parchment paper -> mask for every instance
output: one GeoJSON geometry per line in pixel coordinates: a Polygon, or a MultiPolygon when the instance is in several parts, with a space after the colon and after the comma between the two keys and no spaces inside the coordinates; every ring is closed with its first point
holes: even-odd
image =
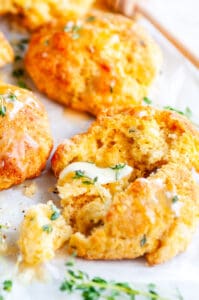
{"type": "MultiPolygon", "coordinates": [[[[89,274],[102,276],[109,279],[113,279],[123,281],[128,281],[146,284],[152,282],[158,285],[163,295],[172,297],[170,299],[179,299],[176,295],[176,288],[178,287],[185,300],[198,300],[199,286],[199,228],[191,244],[186,252],[176,257],[167,263],[153,267],[148,267],[143,259],[139,259],[132,261],[114,261],[106,262],[100,261],[96,262],[92,261],[77,260],[77,267],[88,272],[89,274]]],[[[192,66],[169,44],[149,24],[145,23],[148,28],[159,44],[163,52],[164,60],[160,77],[154,85],[150,97],[156,105],[160,106],[169,105],[184,110],[187,106],[193,111],[194,115],[193,119],[196,123],[199,115],[199,87],[198,89],[199,79],[198,75],[192,66]]],[[[58,253],[55,259],[43,266],[43,272],[44,276],[42,281],[32,280],[33,271],[26,271],[17,276],[16,258],[11,256],[4,258],[0,257],[0,283],[5,279],[12,279],[14,284],[12,293],[8,294],[6,299],[19,300],[46,299],[51,300],[60,299],[80,299],[76,296],[69,296],[59,291],[59,286],[64,277],[65,268],[64,264],[67,258],[66,253],[64,256],[58,253]]],[[[49,191],[49,188],[55,185],[55,179],[50,170],[50,162],[48,166],[39,178],[35,179],[37,190],[36,194],[31,198],[26,197],[23,192],[25,186],[34,180],[27,181],[19,186],[14,187],[8,190],[0,192],[0,224],[5,224],[9,223],[9,229],[5,230],[6,235],[9,242],[14,243],[18,237],[18,228],[23,216],[22,211],[26,211],[28,207],[39,202],[45,202],[51,199],[58,201],[56,195],[49,191]]],[[[52,102],[36,91],[32,82],[28,79],[28,85],[35,91],[39,98],[45,105],[48,112],[54,139],[54,148],[65,138],[69,138],[74,134],[82,132],[86,130],[93,119],[88,115],[67,109],[60,105],[52,102]]],[[[0,22],[0,30],[4,31],[8,38],[12,41],[22,36],[11,31],[5,19],[0,22]]],[[[0,79],[12,83],[16,83],[11,75],[12,67],[8,66],[0,71],[0,79]]]]}

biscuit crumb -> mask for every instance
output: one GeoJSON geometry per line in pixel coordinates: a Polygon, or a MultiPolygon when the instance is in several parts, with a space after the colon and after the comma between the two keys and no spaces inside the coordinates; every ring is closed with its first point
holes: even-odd
{"type": "Polygon", "coordinates": [[[24,186],[24,189],[23,194],[26,196],[31,198],[32,197],[36,194],[37,190],[37,186],[35,182],[31,182],[30,184],[24,186]]]}

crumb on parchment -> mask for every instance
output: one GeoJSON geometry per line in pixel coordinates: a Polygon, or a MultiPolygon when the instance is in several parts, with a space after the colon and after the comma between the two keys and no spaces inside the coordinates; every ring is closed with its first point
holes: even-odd
{"type": "Polygon", "coordinates": [[[30,197],[30,198],[34,196],[37,191],[37,186],[35,182],[30,182],[32,183],[25,184],[24,187],[23,194],[28,197],[30,197]]]}

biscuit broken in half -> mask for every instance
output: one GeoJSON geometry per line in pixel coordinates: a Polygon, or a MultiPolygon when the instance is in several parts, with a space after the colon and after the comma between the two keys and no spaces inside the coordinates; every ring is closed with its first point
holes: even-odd
{"type": "Polygon", "coordinates": [[[57,211],[52,203],[45,205],[39,205],[28,211],[22,224],[19,245],[24,261],[30,264],[40,263],[53,257],[56,249],[60,247],[67,241],[70,252],[76,252],[78,256],[88,259],[132,259],[144,255],[151,265],[165,262],[186,249],[189,244],[198,223],[199,208],[198,204],[199,185],[195,181],[193,169],[199,171],[198,155],[199,139],[197,131],[188,120],[174,112],[157,110],[151,107],[136,107],[136,108],[109,115],[100,116],[86,133],[75,136],[58,147],[52,160],[52,165],[58,180],[57,186],[61,200],[62,211],[57,211]],[[38,239],[39,243],[34,244],[35,239],[38,239]]]}
{"type": "Polygon", "coordinates": [[[140,106],[111,115],[101,115],[86,133],[78,135],[60,145],[53,156],[52,163],[53,170],[58,178],[57,184],[64,216],[67,223],[74,230],[69,240],[70,252],[76,251],[78,256],[88,259],[131,259],[145,255],[149,264],[156,264],[164,262],[186,249],[198,224],[198,199],[199,187],[192,175],[192,168],[199,170],[199,137],[198,132],[186,118],[174,112],[140,106]],[[120,173],[126,166],[130,168],[128,172],[120,173]]]}

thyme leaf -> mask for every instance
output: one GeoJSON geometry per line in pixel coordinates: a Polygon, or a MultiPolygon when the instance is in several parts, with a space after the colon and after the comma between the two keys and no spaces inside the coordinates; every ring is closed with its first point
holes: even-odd
{"type": "Polygon", "coordinates": [[[53,231],[52,225],[51,224],[47,224],[42,226],[42,230],[49,234],[50,233],[53,231]]]}
{"type": "Polygon", "coordinates": [[[76,170],[75,173],[75,177],[74,175],[73,179],[78,179],[86,176],[84,175],[85,173],[85,172],[81,170],[76,170]]]}
{"type": "Polygon", "coordinates": [[[147,243],[147,239],[145,233],[140,241],[140,246],[142,247],[147,243]]]}
{"type": "Polygon", "coordinates": [[[3,96],[0,95],[0,116],[4,117],[6,114],[6,106],[4,104],[4,100],[3,96]]]}
{"type": "Polygon", "coordinates": [[[177,195],[175,195],[172,199],[172,203],[176,203],[179,199],[177,195]]]}
{"type": "Polygon", "coordinates": [[[99,177],[96,177],[93,179],[85,175],[85,172],[81,170],[77,170],[76,172],[75,170],[75,177],[74,175],[73,179],[78,179],[82,178],[82,183],[88,185],[95,184],[97,182],[98,178],[99,177]]]}
{"type": "Polygon", "coordinates": [[[148,97],[144,97],[143,100],[145,103],[149,105],[152,104],[152,99],[151,101],[148,97]]]}
{"type": "Polygon", "coordinates": [[[120,164],[117,164],[114,166],[110,168],[116,171],[115,174],[115,178],[117,182],[119,178],[119,173],[121,169],[122,169],[127,165],[124,163],[120,164]]]}
{"type": "Polygon", "coordinates": [[[53,204],[51,205],[52,213],[50,219],[51,220],[53,221],[58,219],[60,216],[60,210],[53,204]]]}
{"type": "Polygon", "coordinates": [[[12,289],[12,281],[10,280],[5,280],[3,283],[3,290],[8,291],[6,292],[10,292],[12,289]]]}
{"type": "Polygon", "coordinates": [[[92,16],[89,16],[86,20],[87,22],[91,22],[95,21],[96,17],[91,15],[92,16]]]}

